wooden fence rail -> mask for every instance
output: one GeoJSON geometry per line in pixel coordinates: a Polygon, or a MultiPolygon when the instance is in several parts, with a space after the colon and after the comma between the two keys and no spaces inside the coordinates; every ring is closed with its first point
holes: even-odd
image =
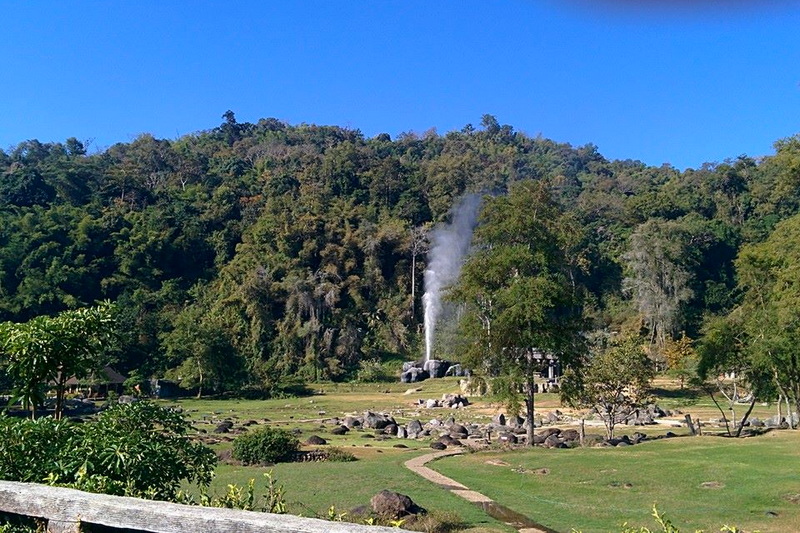
{"type": "Polygon", "coordinates": [[[397,533],[402,530],[394,528],[361,525],[342,522],[334,522],[302,517],[217,508],[183,505],[173,503],[91,493],[66,488],[27,483],[0,481],[0,512],[10,513],[47,520],[49,533],[76,533],[80,531],[80,524],[94,524],[116,528],[155,533],[375,533],[397,533]]]}

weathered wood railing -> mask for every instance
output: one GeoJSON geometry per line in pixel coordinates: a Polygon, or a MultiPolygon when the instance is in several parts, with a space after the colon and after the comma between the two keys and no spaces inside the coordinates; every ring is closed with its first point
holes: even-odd
{"type": "Polygon", "coordinates": [[[80,531],[81,523],[89,527],[93,524],[115,528],[157,533],[184,533],[188,532],[219,533],[399,533],[397,528],[378,527],[292,516],[217,508],[193,506],[157,501],[89,493],[72,489],[27,483],[0,481],[0,512],[39,518],[47,521],[49,533],[74,533],[80,531]]]}

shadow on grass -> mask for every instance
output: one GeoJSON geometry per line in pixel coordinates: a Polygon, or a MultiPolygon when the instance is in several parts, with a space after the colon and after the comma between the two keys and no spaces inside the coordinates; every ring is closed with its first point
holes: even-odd
{"type": "Polygon", "coordinates": [[[704,394],[702,390],[688,387],[683,389],[670,389],[655,387],[650,389],[650,392],[655,396],[659,398],[679,399],[690,400],[696,400],[702,397],[704,394]]]}

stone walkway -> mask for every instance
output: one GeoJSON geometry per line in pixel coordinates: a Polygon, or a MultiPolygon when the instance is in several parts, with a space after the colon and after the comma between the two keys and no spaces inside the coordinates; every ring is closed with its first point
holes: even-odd
{"type": "MultiPolygon", "coordinates": [[[[491,516],[503,522],[518,528],[519,533],[556,533],[555,531],[540,525],[532,526],[527,524],[521,528],[514,519],[505,520],[504,515],[516,513],[495,502],[486,496],[470,489],[464,485],[425,466],[429,462],[445,457],[464,454],[464,450],[457,448],[422,455],[408,460],[404,464],[408,469],[420,476],[464,499],[481,507],[491,516]]],[[[529,518],[516,515],[525,521],[534,524],[529,518]]]]}

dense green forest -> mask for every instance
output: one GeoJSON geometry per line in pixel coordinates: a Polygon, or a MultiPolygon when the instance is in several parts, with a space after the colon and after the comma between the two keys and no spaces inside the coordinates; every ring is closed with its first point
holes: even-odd
{"type": "MultiPolygon", "coordinates": [[[[800,136],[776,142],[774,155],[757,159],[743,156],[681,172],[672,166],[651,167],[637,161],[607,161],[593,145],[578,147],[524,134],[488,115],[458,132],[365,136],[360,131],[328,126],[290,125],[273,118],[242,124],[228,111],[218,127],[169,141],[146,134],[92,154],[74,137],[62,143],[23,142],[0,153],[0,321],[20,322],[109,299],[118,304],[122,332],[109,354],[121,370],[144,377],[170,375],[212,391],[273,388],[285,378],[343,379],[372,362],[418,358],[422,353],[421,281],[426,261],[426,231],[446,219],[453,203],[466,192],[501,197],[521,182],[539,184],[571,226],[569,262],[585,291],[584,315],[592,331],[638,330],[660,350],[681,337],[699,338],[714,316],[725,316],[749,301],[737,277],[736,260],[743,246],[766,243],[778,223],[795,215],[800,205],[800,136]]],[[[443,355],[457,359],[456,349],[442,346],[443,355]]]]}

